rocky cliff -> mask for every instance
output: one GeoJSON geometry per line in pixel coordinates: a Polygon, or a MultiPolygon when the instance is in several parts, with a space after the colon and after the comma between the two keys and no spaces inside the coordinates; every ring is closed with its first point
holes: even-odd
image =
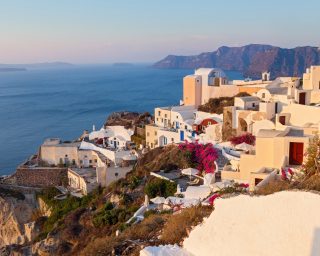
{"type": "Polygon", "coordinates": [[[25,249],[29,250],[26,246],[36,238],[39,234],[40,229],[39,222],[32,221],[36,218],[50,214],[50,210],[43,201],[36,200],[34,191],[22,192],[1,187],[0,188],[0,255],[26,255],[24,251],[25,249]]]}
{"type": "Polygon", "coordinates": [[[24,200],[19,200],[15,198],[11,197],[0,197],[0,223],[1,227],[0,232],[0,247],[15,244],[23,244],[27,242],[31,237],[28,237],[26,232],[29,228],[31,220],[33,209],[32,205],[24,200]]]}
{"type": "Polygon", "coordinates": [[[127,111],[123,111],[125,112],[115,112],[109,115],[104,125],[105,126],[118,126],[116,125],[124,126],[127,128],[132,128],[141,125],[149,124],[151,121],[151,116],[148,112],[142,113],[133,112],[127,111]]]}
{"type": "Polygon", "coordinates": [[[301,76],[307,67],[320,64],[320,48],[307,46],[303,47],[298,47],[290,49],[282,48],[269,45],[251,44],[241,47],[230,47],[224,46],[213,52],[202,53],[194,56],[182,56],[170,55],[156,63],[153,66],[157,68],[188,68],[192,69],[202,67],[217,67],[229,71],[240,71],[246,76],[255,78],[260,77],[261,72],[267,71],[271,72],[272,77],[283,76],[301,76]]]}

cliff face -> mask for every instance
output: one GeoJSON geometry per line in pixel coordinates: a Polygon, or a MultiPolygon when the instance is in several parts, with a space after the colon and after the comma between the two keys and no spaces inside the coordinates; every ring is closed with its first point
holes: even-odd
{"type": "Polygon", "coordinates": [[[24,200],[18,200],[14,198],[9,197],[3,198],[5,197],[0,197],[0,248],[7,245],[18,244],[23,244],[31,238],[27,234],[32,232],[25,232],[29,230],[30,224],[28,224],[31,220],[33,209],[32,205],[24,200]]]}
{"type": "Polygon", "coordinates": [[[224,46],[213,52],[204,53],[194,56],[180,56],[170,55],[156,63],[153,66],[157,68],[188,68],[192,69],[202,67],[217,67],[226,70],[240,71],[246,76],[255,77],[253,78],[260,77],[262,71],[270,71],[273,77],[282,76],[301,76],[310,65],[316,65],[320,64],[320,52],[318,48],[308,46],[289,49],[282,48],[269,45],[264,45],[253,44],[240,47],[228,47],[224,46]]]}

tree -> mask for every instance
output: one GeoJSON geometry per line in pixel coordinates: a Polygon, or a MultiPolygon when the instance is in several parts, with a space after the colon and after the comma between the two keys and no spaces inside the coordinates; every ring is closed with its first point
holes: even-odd
{"type": "Polygon", "coordinates": [[[302,166],[302,170],[309,177],[315,174],[319,174],[320,170],[320,139],[318,135],[316,135],[313,139],[308,148],[305,155],[305,160],[302,166]]]}

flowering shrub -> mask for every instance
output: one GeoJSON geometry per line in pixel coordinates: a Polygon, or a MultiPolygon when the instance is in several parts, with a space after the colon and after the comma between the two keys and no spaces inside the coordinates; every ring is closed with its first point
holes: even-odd
{"type": "Polygon", "coordinates": [[[179,149],[183,151],[187,156],[189,158],[190,164],[194,165],[200,172],[205,171],[205,173],[214,173],[215,165],[215,161],[218,157],[217,151],[216,150],[211,143],[204,145],[197,142],[192,143],[188,143],[187,141],[184,143],[179,145],[179,149]]]}
{"type": "Polygon", "coordinates": [[[287,180],[287,176],[286,172],[282,167],[281,170],[281,176],[282,180],[287,180]]]}
{"type": "Polygon", "coordinates": [[[215,200],[219,197],[221,196],[219,194],[215,194],[209,198],[209,201],[210,205],[213,205],[215,200]]]}
{"type": "Polygon", "coordinates": [[[243,142],[250,145],[255,145],[256,137],[250,133],[246,133],[240,136],[236,136],[231,138],[230,142],[234,145],[237,145],[243,143],[243,142]]]}
{"type": "Polygon", "coordinates": [[[281,179],[284,180],[288,180],[291,181],[293,177],[294,174],[291,168],[288,168],[287,170],[283,168],[281,168],[281,179]],[[290,180],[289,179],[288,175],[289,176],[290,174],[290,180]]]}
{"type": "Polygon", "coordinates": [[[242,188],[248,188],[249,186],[249,184],[245,183],[240,183],[238,186],[242,188]]]}

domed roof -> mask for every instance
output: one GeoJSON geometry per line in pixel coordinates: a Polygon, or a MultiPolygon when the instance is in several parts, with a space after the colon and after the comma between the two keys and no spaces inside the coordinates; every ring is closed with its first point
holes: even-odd
{"type": "Polygon", "coordinates": [[[222,69],[218,68],[199,68],[195,70],[195,75],[207,76],[222,77],[226,77],[226,75],[222,69]]]}

